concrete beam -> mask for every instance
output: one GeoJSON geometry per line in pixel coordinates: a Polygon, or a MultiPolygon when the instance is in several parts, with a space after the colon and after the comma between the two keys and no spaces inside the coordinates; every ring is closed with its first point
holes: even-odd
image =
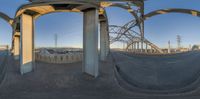
{"type": "Polygon", "coordinates": [[[99,72],[98,49],[98,10],[96,9],[87,9],[89,10],[84,10],[84,14],[83,35],[83,49],[84,53],[83,57],[84,55],[83,68],[83,72],[84,72],[93,76],[96,77],[98,76],[99,72]]]}
{"type": "Polygon", "coordinates": [[[33,56],[34,44],[33,39],[34,41],[33,22],[33,17],[29,15],[23,14],[21,16],[20,24],[21,23],[20,25],[21,29],[20,27],[21,31],[20,29],[21,34],[20,41],[20,70],[21,74],[24,74],[32,71],[33,69],[33,64],[34,60],[33,56]]]}

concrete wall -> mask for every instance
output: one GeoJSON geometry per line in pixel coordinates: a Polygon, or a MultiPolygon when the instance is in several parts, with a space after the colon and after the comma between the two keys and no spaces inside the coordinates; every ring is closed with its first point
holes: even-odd
{"type": "Polygon", "coordinates": [[[50,63],[59,63],[57,64],[64,63],[69,63],[78,62],[82,61],[83,57],[82,59],[83,55],[83,53],[76,53],[62,54],[43,54],[37,53],[35,54],[35,58],[38,62],[39,61],[50,63]]]}

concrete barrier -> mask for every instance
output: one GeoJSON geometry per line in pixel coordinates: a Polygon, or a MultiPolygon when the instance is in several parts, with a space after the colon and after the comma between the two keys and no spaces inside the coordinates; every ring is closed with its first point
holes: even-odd
{"type": "Polygon", "coordinates": [[[57,64],[64,63],[70,63],[82,61],[83,57],[82,59],[83,53],[79,52],[75,53],[77,52],[74,53],[60,54],[45,54],[37,53],[35,54],[35,58],[38,62],[39,61],[50,63],[59,63],[57,64]]]}

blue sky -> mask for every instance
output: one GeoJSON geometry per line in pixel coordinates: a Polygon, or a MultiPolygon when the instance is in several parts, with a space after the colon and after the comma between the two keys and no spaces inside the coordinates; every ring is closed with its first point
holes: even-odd
{"type": "MultiPolygon", "coordinates": [[[[185,14],[172,13],[172,14],[159,15],[151,18],[151,19],[145,21],[145,37],[157,45],[161,47],[166,47],[169,39],[173,43],[172,47],[176,47],[176,35],[181,35],[182,39],[182,45],[187,47],[191,44],[200,44],[200,18],[185,14]]],[[[35,22],[35,46],[54,46],[54,41],[51,39],[54,39],[54,34],[58,34],[58,46],[77,47],[82,47],[82,32],[83,25],[82,27],[83,18],[81,13],[65,13],[57,13],[49,14],[39,17],[35,22]]],[[[191,9],[200,10],[200,0],[150,0],[145,2],[145,13],[151,12],[151,11],[159,9],[172,8],[186,8],[191,9]]],[[[114,7],[111,7],[106,9],[108,13],[109,20],[109,24],[122,25],[130,21],[133,17],[126,11],[122,9],[114,7]]],[[[0,11],[5,13],[11,17],[13,17],[17,8],[22,4],[28,3],[26,0],[0,0],[0,11]]],[[[11,35],[12,31],[11,28],[4,20],[0,19],[0,44],[11,44],[11,35]]],[[[112,45],[113,47],[117,47],[118,43],[112,45]]]]}

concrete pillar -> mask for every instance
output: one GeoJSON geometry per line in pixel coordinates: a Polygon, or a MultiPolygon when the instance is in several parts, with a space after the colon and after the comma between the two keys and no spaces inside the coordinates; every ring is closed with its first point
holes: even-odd
{"type": "Polygon", "coordinates": [[[153,50],[151,46],[150,47],[150,53],[153,53],[153,50]]]}
{"type": "Polygon", "coordinates": [[[107,29],[106,42],[106,55],[107,57],[110,51],[110,41],[109,32],[109,28],[108,19],[106,23],[107,28],[105,29],[107,29]]]}
{"type": "MultiPolygon", "coordinates": [[[[107,43],[106,48],[107,46],[106,51],[106,55],[107,57],[110,51],[110,43],[109,39],[110,41],[109,36],[109,32],[107,35],[106,45],[107,43]]],[[[108,31],[109,31],[109,30],[108,29],[108,31]]]]}
{"type": "Polygon", "coordinates": [[[19,59],[20,47],[20,37],[19,36],[15,36],[14,39],[14,59],[17,60],[19,59]]]}
{"type": "Polygon", "coordinates": [[[109,40],[107,34],[108,34],[108,30],[107,27],[108,29],[106,21],[101,21],[100,24],[100,59],[103,61],[105,61],[107,56],[107,42],[108,44],[107,40],[109,40]]]}
{"type": "Polygon", "coordinates": [[[147,52],[148,48],[148,43],[146,43],[145,53],[146,52],[147,54],[148,50],[147,52]]]}
{"type": "Polygon", "coordinates": [[[33,17],[29,15],[25,14],[22,14],[21,17],[20,24],[21,22],[20,26],[21,32],[20,37],[21,35],[20,40],[20,70],[21,74],[24,74],[32,71],[33,70],[34,56],[33,57],[34,44],[33,39],[34,41],[34,34],[33,29],[34,31],[33,25],[34,27],[33,22],[33,17]]]}
{"type": "Polygon", "coordinates": [[[134,49],[134,45],[132,44],[131,44],[131,51],[132,53],[134,49]]]}
{"type": "Polygon", "coordinates": [[[143,41],[141,41],[141,52],[143,52],[143,41]]]}
{"type": "Polygon", "coordinates": [[[91,75],[95,77],[97,77],[99,73],[99,69],[98,54],[98,10],[96,9],[87,9],[89,10],[84,10],[84,16],[83,33],[84,31],[83,36],[83,49],[84,53],[83,57],[84,55],[83,68],[83,72],[84,72],[91,75]]]}
{"type": "Polygon", "coordinates": [[[169,40],[168,43],[168,53],[171,53],[170,42],[169,40]]]}
{"type": "Polygon", "coordinates": [[[137,43],[134,43],[134,52],[138,51],[137,50],[137,43]]]}
{"type": "Polygon", "coordinates": [[[138,53],[140,48],[139,47],[139,42],[137,42],[137,51],[138,53]]]}

